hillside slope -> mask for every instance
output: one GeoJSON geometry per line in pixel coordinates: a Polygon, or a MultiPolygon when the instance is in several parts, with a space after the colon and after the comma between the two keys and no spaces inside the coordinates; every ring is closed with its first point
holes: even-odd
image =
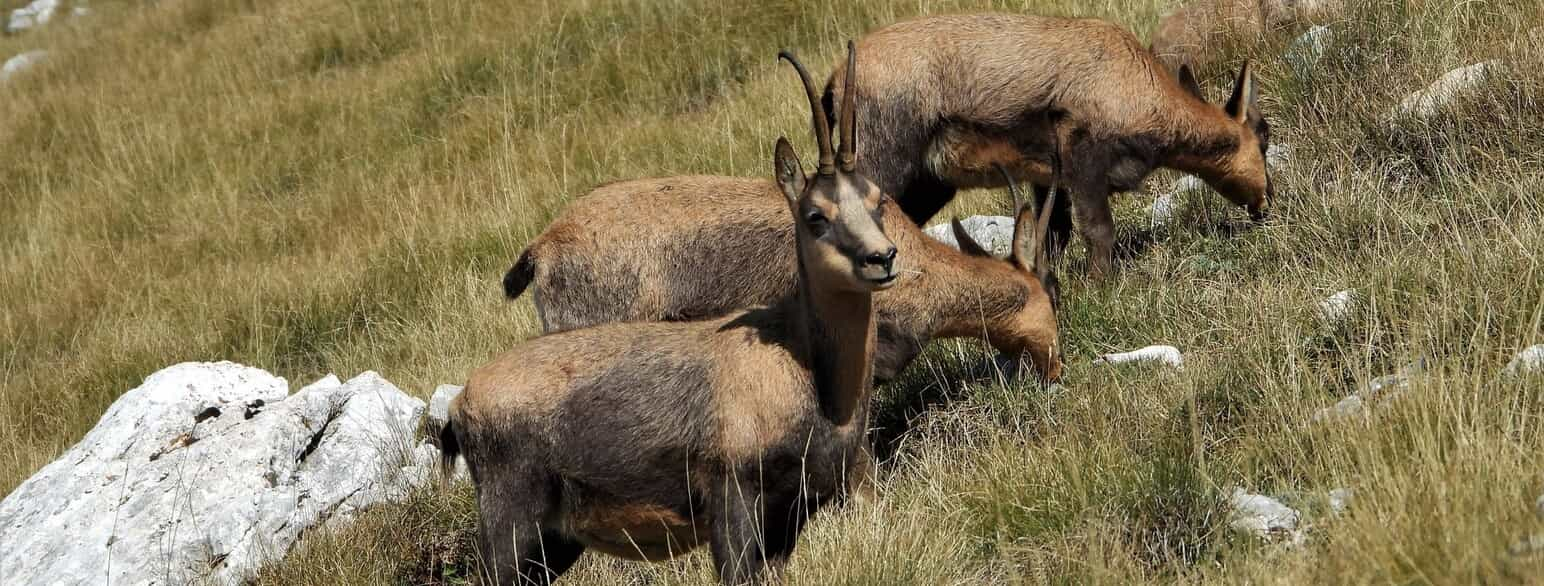
{"type": "MultiPolygon", "coordinates": [[[[886,460],[879,501],[822,516],[805,535],[788,577],[799,584],[1131,583],[1135,581],[1401,583],[1522,582],[1544,570],[1533,556],[1507,554],[1508,545],[1544,529],[1532,510],[1544,486],[1544,378],[1499,375],[1514,352],[1544,340],[1544,6],[1524,0],[1472,3],[1372,0],[1336,22],[1325,58],[1303,71],[1282,58],[1290,33],[1238,51],[1257,60],[1274,140],[1292,144],[1292,156],[1275,174],[1279,199],[1270,222],[1255,228],[1213,193],[1183,193],[1168,228],[1150,228],[1144,193],[1118,200],[1121,275],[1098,285],[1083,280],[1078,249],[1062,268],[1066,381],[1054,388],[995,384],[976,343],[940,344],[882,393],[877,422],[886,460]],[[1302,547],[1265,546],[1227,530],[1232,488],[1282,497],[1314,519],[1302,547]],[[1509,64],[1484,90],[1428,121],[1381,121],[1384,111],[1450,69],[1497,57],[1509,64]],[[1428,365],[1404,393],[1364,418],[1310,425],[1314,412],[1420,358],[1428,365]],[[1186,352],[1184,370],[1091,364],[1097,353],[1170,343],[1186,352]],[[1315,313],[1320,299],[1350,289],[1359,299],[1346,320],[1328,324],[1315,313]],[[1330,517],[1322,495],[1339,487],[1355,491],[1349,512],[1330,517]]],[[[809,153],[806,112],[793,75],[773,57],[785,45],[825,72],[847,37],[919,12],[921,2],[657,1],[501,2],[168,0],[151,4],[98,1],[90,14],[0,39],[0,58],[43,47],[51,58],[0,86],[0,341],[0,492],[7,492],[82,436],[114,398],[160,367],[184,360],[230,359],[272,370],[297,382],[373,369],[423,395],[538,330],[529,302],[505,303],[497,285],[503,269],[565,201],[608,179],[691,173],[766,175],[775,138],[786,133],[809,153]]],[[[263,577],[270,584],[461,582],[474,571],[470,490],[462,484],[374,512],[349,531],[316,537],[263,577]]],[[[1145,35],[1171,1],[940,1],[927,12],[990,9],[1107,17],[1145,35]]],[[[655,567],[587,557],[573,583],[707,583],[713,576],[700,554],[655,567]]],[[[950,212],[1002,213],[1000,194],[966,193],[950,212]]],[[[1222,99],[1229,71],[1201,72],[1211,96],[1222,99]]],[[[1148,182],[1165,192],[1173,176],[1148,182]]]]}

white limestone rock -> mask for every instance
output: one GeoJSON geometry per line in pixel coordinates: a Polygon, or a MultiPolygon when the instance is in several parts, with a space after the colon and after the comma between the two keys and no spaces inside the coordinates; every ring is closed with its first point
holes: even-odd
{"type": "Polygon", "coordinates": [[[1544,344],[1535,344],[1518,352],[1504,369],[1504,373],[1510,376],[1521,376],[1529,374],[1544,373],[1544,344]]]}
{"type": "Polygon", "coordinates": [[[1297,511],[1268,496],[1249,493],[1241,488],[1235,488],[1229,498],[1230,511],[1228,522],[1229,528],[1240,534],[1271,543],[1284,543],[1290,545],[1298,545],[1304,541],[1304,532],[1300,526],[1301,514],[1297,511]]]}
{"type": "Polygon", "coordinates": [[[424,405],[370,371],[343,383],[331,375],[289,396],[286,381],[261,370],[228,362],[179,364],[157,372],[118,399],[90,432],[64,455],[35,474],[0,503],[0,574],[19,584],[50,583],[178,584],[192,582],[239,583],[269,559],[285,554],[306,529],[351,518],[358,509],[399,496],[428,480],[437,455],[430,446],[408,449],[424,405]]]}
{"type": "Polygon", "coordinates": [[[433,393],[429,402],[428,412],[427,416],[431,434],[436,432],[448,419],[448,413],[450,402],[463,391],[463,386],[443,384],[437,387],[433,393]]]}
{"type": "Polygon", "coordinates": [[[1503,67],[1502,61],[1493,59],[1452,70],[1444,74],[1427,87],[1412,93],[1405,98],[1390,112],[1390,116],[1410,116],[1423,119],[1432,117],[1456,99],[1473,91],[1493,75],[1497,74],[1503,67]]]}
{"type": "MultiPolygon", "coordinates": [[[[1006,216],[971,216],[960,221],[962,225],[974,240],[984,248],[995,255],[1004,257],[1011,253],[1014,219],[1006,216]]],[[[934,239],[958,249],[959,245],[955,238],[950,223],[944,222],[927,228],[923,231],[934,239]]]]}
{"type": "Polygon", "coordinates": [[[1133,362],[1157,362],[1171,367],[1177,370],[1183,370],[1183,355],[1176,347],[1165,345],[1151,345],[1133,351],[1107,354],[1102,355],[1094,360],[1094,364],[1115,364],[1133,362]]]}
{"type": "Polygon", "coordinates": [[[44,50],[32,50],[13,56],[0,65],[0,83],[5,82],[47,59],[49,53],[44,50]]]}
{"type": "Polygon", "coordinates": [[[35,0],[24,7],[12,11],[5,27],[5,32],[14,34],[46,24],[53,16],[60,6],[60,0],[35,0]]]}

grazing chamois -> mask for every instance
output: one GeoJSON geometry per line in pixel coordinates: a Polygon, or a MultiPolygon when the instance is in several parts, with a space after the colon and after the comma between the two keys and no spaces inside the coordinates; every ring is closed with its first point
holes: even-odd
{"type": "MultiPolygon", "coordinates": [[[[798,275],[793,254],[794,229],[776,185],[769,180],[714,176],[680,176],[609,183],[572,202],[523,252],[504,278],[505,294],[513,300],[530,288],[545,333],[624,321],[676,321],[716,317],[755,306],[775,303],[793,293],[798,275]]],[[[1050,205],[1037,218],[1033,206],[1019,205],[1010,259],[995,259],[954,223],[960,251],[928,237],[888,199],[881,205],[882,227],[898,248],[902,264],[897,286],[875,295],[878,331],[874,370],[877,383],[895,378],[934,338],[985,337],[1015,368],[1027,357],[1040,377],[1055,381],[1061,370],[1056,317],[1057,281],[1046,259],[1044,245],[1050,205]]]]}
{"type": "MultiPolygon", "coordinates": [[[[1258,92],[1248,63],[1240,69],[1232,98],[1223,109],[1205,103],[1188,72],[1183,85],[1129,32],[1105,21],[1002,14],[968,14],[918,18],[877,30],[859,41],[859,51],[876,57],[863,60],[856,91],[859,123],[866,137],[858,153],[858,170],[890,194],[913,221],[922,225],[953,198],[958,188],[1001,186],[992,166],[999,163],[1035,185],[1037,198],[1043,199],[1051,178],[1051,160],[1063,161],[1062,178],[1072,197],[1060,198],[1051,220],[1051,255],[1056,258],[1070,235],[1072,209],[1077,211],[1079,228],[1089,249],[1089,272],[1100,276],[1113,268],[1114,229],[1109,194],[1136,189],[1155,167],[1169,167],[1196,175],[1232,202],[1247,207],[1254,219],[1262,218],[1273,192],[1266,164],[1269,128],[1255,106],[1258,92]]],[[[843,98],[847,67],[837,67],[825,89],[826,104],[843,98]]]]}
{"type": "Polygon", "coordinates": [[[1256,39],[1275,31],[1294,28],[1304,23],[1324,20],[1344,10],[1344,0],[1196,0],[1169,13],[1160,20],[1152,35],[1151,52],[1174,71],[1185,65],[1194,68],[1206,68],[1216,59],[1218,51],[1226,41],[1256,39]]]}
{"type": "Polygon", "coordinates": [[[878,224],[882,191],[853,170],[854,129],[851,104],[845,104],[839,122],[843,136],[839,163],[813,79],[786,50],[779,56],[794,65],[806,89],[821,155],[816,173],[807,177],[788,140],[779,139],[774,156],[775,177],[792,217],[797,271],[795,293],[777,304],[704,321],[608,324],[542,336],[519,345],[472,373],[440,433],[446,466],[463,453],[477,490],[484,560],[495,583],[551,582],[587,548],[631,559],[658,560],[680,555],[706,540],[723,583],[739,584],[774,575],[790,554],[807,517],[831,499],[842,497],[863,455],[875,333],[872,293],[894,285],[896,248],[878,224]]]}

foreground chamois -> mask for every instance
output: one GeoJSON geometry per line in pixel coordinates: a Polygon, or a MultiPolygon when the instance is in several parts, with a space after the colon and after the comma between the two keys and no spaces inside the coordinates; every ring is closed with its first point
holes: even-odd
{"type": "MultiPolygon", "coordinates": [[[[859,103],[858,122],[867,132],[860,149],[858,171],[877,183],[918,224],[924,223],[951,200],[959,188],[1001,186],[992,165],[1005,165],[1016,177],[1036,184],[1037,197],[1044,199],[1053,160],[1064,161],[1063,182],[1072,195],[1059,201],[1051,221],[1051,253],[1057,257],[1070,236],[1072,210],[1076,210],[1080,232],[1089,248],[1089,271],[1097,276],[1113,269],[1114,230],[1109,194],[1136,189],[1156,167],[1169,167],[1196,175],[1234,203],[1247,207],[1253,218],[1261,219],[1273,193],[1265,162],[1269,128],[1255,106],[1258,91],[1247,62],[1239,73],[1233,95],[1224,109],[1206,104],[1189,75],[1183,85],[1129,32],[1104,21],[998,14],[927,16],[874,31],[858,43],[865,56],[855,90],[859,103]]],[[[845,66],[831,74],[824,101],[844,99],[845,66]]]]}
{"type": "Polygon", "coordinates": [[[806,518],[829,500],[842,496],[863,449],[875,332],[871,293],[894,284],[896,249],[878,225],[881,190],[852,170],[855,133],[850,103],[843,106],[841,163],[837,163],[827,122],[812,81],[790,54],[781,53],[799,72],[810,101],[820,156],[818,171],[807,178],[787,139],[780,139],[775,150],[775,176],[794,223],[797,278],[794,293],[776,305],[698,322],[609,324],[543,336],[524,343],[473,372],[440,434],[446,465],[464,453],[477,490],[484,560],[494,583],[547,582],[562,574],[586,548],[633,559],[658,560],[681,554],[707,541],[722,582],[737,584],[772,576],[789,556],[806,518]]]}
{"type": "MultiPolygon", "coordinates": [[[[749,307],[773,303],[795,292],[797,277],[793,247],[795,232],[777,186],[768,180],[711,176],[687,176],[618,182],[603,186],[575,201],[528,245],[504,279],[506,295],[514,299],[529,287],[546,333],[622,321],[674,321],[717,317],[749,307]]],[[[1057,281],[1046,259],[1044,245],[1051,200],[1047,200],[1038,222],[1032,205],[1019,205],[1010,259],[994,259],[954,222],[959,251],[927,236],[889,200],[881,205],[882,225],[904,259],[898,286],[875,295],[878,329],[874,374],[879,383],[895,378],[935,338],[984,336],[1015,367],[1027,357],[1041,377],[1056,381],[1061,370],[1056,315],[1057,281]]]]}

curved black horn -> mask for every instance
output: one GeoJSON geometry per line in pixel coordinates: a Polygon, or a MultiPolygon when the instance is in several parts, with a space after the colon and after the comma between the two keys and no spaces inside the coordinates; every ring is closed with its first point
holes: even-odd
{"type": "Polygon", "coordinates": [[[827,117],[811,78],[807,70],[794,56],[790,50],[785,49],[779,52],[779,58],[787,61],[793,66],[800,77],[806,91],[812,112],[814,129],[820,153],[818,173],[822,175],[831,175],[835,173],[834,154],[831,142],[831,131],[827,117]]]}
{"type": "Polygon", "coordinates": [[[998,171],[1004,180],[1011,196],[1013,204],[1013,213],[1016,215],[1023,205],[1022,197],[1020,192],[1013,177],[1001,163],[994,162],[993,165],[998,171]]]}
{"type": "Polygon", "coordinates": [[[849,39],[848,46],[848,57],[843,94],[843,103],[841,107],[841,116],[839,121],[841,140],[838,161],[842,170],[850,173],[855,171],[855,150],[856,146],[855,135],[856,117],[855,108],[856,99],[855,92],[856,65],[855,54],[855,43],[849,39]]]}

